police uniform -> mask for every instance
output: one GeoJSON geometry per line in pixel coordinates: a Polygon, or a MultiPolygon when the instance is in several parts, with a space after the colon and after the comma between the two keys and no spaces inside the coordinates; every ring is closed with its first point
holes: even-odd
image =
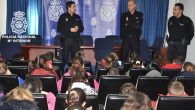
{"type": "Polygon", "coordinates": [[[177,57],[182,57],[184,62],[186,58],[187,46],[188,45],[189,45],[194,35],[194,25],[191,19],[190,18],[183,15],[181,17],[177,18],[174,16],[171,17],[168,22],[168,29],[169,33],[168,44],[168,56],[170,61],[177,57]]]}
{"type": "Polygon", "coordinates": [[[133,15],[129,12],[126,12],[122,14],[121,19],[120,30],[120,34],[122,41],[121,53],[122,55],[122,61],[126,61],[128,58],[129,54],[129,50],[130,48],[131,52],[134,52],[139,55],[140,49],[140,37],[142,32],[141,29],[143,22],[143,14],[141,12],[135,11],[133,15]]]}
{"type": "Polygon", "coordinates": [[[63,64],[67,64],[68,62],[69,53],[70,55],[71,53],[71,58],[73,59],[76,53],[76,52],[80,50],[80,33],[83,32],[84,29],[83,24],[79,15],[75,14],[72,15],[72,16],[67,12],[63,14],[59,17],[59,19],[57,29],[61,34],[61,39],[62,37],[61,44],[62,48],[63,48],[62,52],[62,56],[63,64]],[[79,28],[77,32],[71,32],[71,28],[75,28],[73,27],[78,26],[78,28],[79,28]]]}

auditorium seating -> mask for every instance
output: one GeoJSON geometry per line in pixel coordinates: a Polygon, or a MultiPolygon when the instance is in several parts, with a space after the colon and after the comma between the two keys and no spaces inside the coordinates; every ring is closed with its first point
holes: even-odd
{"type": "MultiPolygon", "coordinates": [[[[56,99],[55,110],[63,110],[68,106],[64,103],[66,103],[65,100],[66,102],[67,94],[63,93],[64,94],[60,93],[62,94],[57,94],[56,99]]],[[[100,110],[98,108],[98,104],[97,95],[87,95],[86,98],[87,99],[86,103],[86,107],[92,106],[93,108],[93,110],[100,110]]]]}
{"type": "Polygon", "coordinates": [[[109,94],[118,94],[120,92],[120,88],[124,83],[128,83],[131,82],[131,77],[127,76],[104,76],[104,75],[100,77],[100,84],[98,94],[98,101],[100,104],[104,104],[106,97],[109,94]]]}
{"type": "Polygon", "coordinates": [[[141,68],[130,68],[129,75],[129,77],[130,75],[132,79],[132,83],[135,85],[137,81],[137,78],[140,76],[145,76],[150,70],[151,72],[151,69],[141,68]]]}
{"type": "Polygon", "coordinates": [[[107,95],[104,108],[106,108],[103,110],[120,110],[120,109],[127,98],[128,96],[116,94],[111,94],[107,95]]]}
{"type": "Polygon", "coordinates": [[[181,73],[181,69],[162,69],[161,72],[162,76],[167,76],[171,79],[175,77],[176,76],[177,76],[181,73]]]}
{"type": "Polygon", "coordinates": [[[37,93],[33,93],[33,96],[37,105],[39,108],[39,110],[49,110],[48,107],[47,99],[45,94],[37,93]]]}
{"type": "Polygon", "coordinates": [[[18,86],[19,86],[19,81],[18,83],[17,75],[0,75],[0,84],[2,84],[4,88],[4,92],[5,94],[9,92],[11,90],[18,86]]]}
{"type": "Polygon", "coordinates": [[[16,74],[17,75],[23,79],[25,79],[25,75],[28,74],[28,66],[8,66],[9,69],[12,74],[16,74]]]}
{"type": "Polygon", "coordinates": [[[99,68],[97,71],[96,76],[96,80],[99,82],[101,76],[103,75],[107,75],[107,69],[103,68],[99,68]]]}
{"type": "Polygon", "coordinates": [[[195,77],[188,77],[180,76],[176,78],[176,80],[182,82],[182,84],[183,84],[185,88],[185,92],[189,95],[192,95],[190,96],[194,95],[195,79],[195,77]]]}
{"type": "Polygon", "coordinates": [[[190,96],[186,97],[182,97],[170,96],[160,96],[158,100],[157,109],[155,110],[195,110],[195,97],[190,96]]]}
{"type": "Polygon", "coordinates": [[[167,94],[167,89],[169,82],[170,82],[169,77],[166,76],[162,77],[153,77],[139,76],[137,82],[136,86],[137,90],[137,91],[146,93],[152,101],[153,100],[157,100],[158,96],[158,94],[165,94],[163,95],[167,94]]]}
{"type": "Polygon", "coordinates": [[[39,78],[42,82],[43,87],[43,91],[50,92],[51,92],[56,95],[58,93],[57,86],[56,82],[57,84],[55,76],[49,75],[29,75],[25,77],[34,77],[39,78]]]}
{"type": "Polygon", "coordinates": [[[11,60],[13,61],[9,61],[8,66],[28,66],[29,61],[27,60],[11,60]]]}
{"type": "MultiPolygon", "coordinates": [[[[61,93],[66,93],[66,91],[67,91],[69,86],[71,82],[72,76],[63,76],[62,84],[61,93]]],[[[88,78],[90,86],[94,88],[94,81],[92,77],[90,75],[88,78]]]]}
{"type": "Polygon", "coordinates": [[[82,35],[80,36],[81,38],[81,46],[93,46],[93,40],[92,36],[88,35],[82,35]]]}
{"type": "Polygon", "coordinates": [[[125,73],[134,65],[130,62],[124,62],[123,67],[123,72],[125,73]]]}
{"type": "MultiPolygon", "coordinates": [[[[99,83],[100,76],[101,77],[103,75],[107,75],[108,71],[107,69],[103,68],[97,68],[96,79],[99,83]]],[[[118,67],[119,73],[120,75],[124,75],[123,68],[124,67],[118,67]]]]}

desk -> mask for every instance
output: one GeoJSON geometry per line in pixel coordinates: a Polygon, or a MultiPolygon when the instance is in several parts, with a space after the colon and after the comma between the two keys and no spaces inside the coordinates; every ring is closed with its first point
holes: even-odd
{"type": "MultiPolygon", "coordinates": [[[[60,46],[45,46],[29,45],[22,45],[21,47],[22,55],[23,55],[25,60],[33,60],[38,56],[44,54],[48,52],[53,52],[54,54],[55,55],[55,51],[58,49],[60,49],[60,46]]],[[[84,52],[84,58],[89,61],[91,61],[91,62],[94,66],[96,63],[95,55],[94,50],[94,46],[80,46],[80,50],[84,52]]],[[[116,46],[118,47],[114,47],[114,51],[118,54],[117,55],[121,56],[119,55],[120,53],[120,47],[116,46]]],[[[57,56],[53,56],[55,57],[57,56]]]]}
{"type": "MultiPolygon", "coordinates": [[[[54,55],[55,55],[55,52],[58,49],[60,49],[60,46],[45,46],[29,45],[22,45],[21,47],[22,55],[23,55],[25,60],[33,60],[38,56],[44,54],[48,52],[50,52],[54,53],[54,55]]],[[[82,46],[81,45],[80,50],[84,52],[84,58],[89,61],[91,61],[92,64],[95,64],[96,62],[96,61],[94,57],[94,46],[82,46]]],[[[53,56],[55,57],[56,57],[56,56],[53,56]]]]}

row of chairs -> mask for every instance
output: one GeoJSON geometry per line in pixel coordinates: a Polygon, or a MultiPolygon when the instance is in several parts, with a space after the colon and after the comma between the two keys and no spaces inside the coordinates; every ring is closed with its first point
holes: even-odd
{"type": "MultiPolygon", "coordinates": [[[[158,98],[158,94],[166,94],[167,92],[167,87],[170,81],[170,80],[167,76],[159,77],[150,77],[140,76],[137,81],[136,85],[137,91],[143,92],[147,94],[150,98],[151,100],[155,100],[158,98]]],[[[109,94],[118,94],[120,90],[119,89],[124,83],[128,83],[132,82],[132,78],[129,76],[106,76],[102,75],[100,79],[100,84],[98,94],[98,103],[103,104],[105,101],[106,96],[109,94]]],[[[56,84],[56,80],[54,76],[35,76],[31,75],[26,77],[36,77],[40,78],[43,84],[43,90],[45,91],[54,93],[55,95],[58,94],[57,86],[56,84]]],[[[6,93],[10,91],[12,89],[18,86],[18,80],[16,75],[0,75],[0,82],[4,87],[4,92],[6,93]]],[[[177,77],[177,80],[183,83],[184,84],[185,90],[189,95],[193,95],[194,94],[195,78],[195,77],[177,77]]],[[[72,77],[63,76],[62,86],[62,90],[61,93],[65,93],[67,90],[70,83],[72,77]]],[[[89,82],[91,87],[94,87],[94,82],[92,77],[89,77],[89,82]]]]}
{"type": "MultiPolygon", "coordinates": [[[[136,84],[137,80],[139,76],[145,76],[148,72],[152,70],[153,69],[143,68],[130,68],[129,71],[129,77],[130,75],[132,79],[132,83],[135,84],[136,84]]],[[[162,76],[168,76],[169,78],[170,79],[171,79],[177,76],[181,73],[181,69],[162,69],[161,72],[162,76]]],[[[97,71],[96,78],[97,81],[99,81],[100,77],[103,75],[107,75],[107,71],[108,73],[107,69],[103,68],[99,68],[97,71]]],[[[121,72],[119,73],[124,72],[124,66],[123,68],[119,68],[119,72],[121,72]]],[[[123,74],[125,73],[121,73],[123,74]]]]}
{"type": "MultiPolygon", "coordinates": [[[[158,99],[158,103],[156,109],[157,110],[194,110],[195,108],[195,97],[193,96],[184,97],[168,96],[159,96],[158,99]]],[[[104,110],[118,110],[120,109],[127,98],[128,96],[116,94],[109,94],[108,96],[107,94],[106,100],[104,106],[104,110]]],[[[47,100],[45,95],[43,94],[33,94],[34,97],[36,102],[40,109],[41,110],[48,110],[47,100]]],[[[65,103],[66,97],[67,99],[67,94],[57,94],[56,98],[55,109],[56,110],[63,110],[67,107],[65,103]]],[[[87,95],[86,107],[87,106],[92,106],[93,108],[93,110],[101,110],[100,105],[99,107],[98,100],[97,102],[98,96],[96,95],[87,95]]]]}

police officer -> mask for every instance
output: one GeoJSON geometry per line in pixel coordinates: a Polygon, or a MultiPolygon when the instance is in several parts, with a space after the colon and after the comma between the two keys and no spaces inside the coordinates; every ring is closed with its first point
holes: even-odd
{"type": "Polygon", "coordinates": [[[176,3],[173,10],[173,16],[169,19],[168,24],[169,38],[167,39],[168,43],[168,56],[170,61],[171,61],[175,58],[180,57],[180,58],[182,57],[181,61],[183,61],[184,62],[186,58],[187,46],[188,45],[189,45],[194,35],[194,25],[191,19],[183,14],[184,7],[183,4],[179,3],[176,3]]]}
{"type": "Polygon", "coordinates": [[[61,44],[63,49],[62,52],[62,57],[63,63],[65,66],[68,62],[69,56],[69,54],[71,54],[71,58],[73,59],[76,53],[76,52],[80,50],[80,33],[83,32],[84,29],[83,24],[79,15],[75,14],[76,10],[76,7],[75,2],[71,1],[68,1],[66,4],[66,6],[67,12],[63,14],[59,17],[59,19],[57,27],[58,32],[62,33],[61,34],[62,41],[61,44]]]}
{"type": "Polygon", "coordinates": [[[140,12],[136,11],[136,4],[134,0],[129,0],[128,3],[128,12],[123,13],[121,17],[120,31],[120,35],[122,40],[122,44],[121,51],[122,56],[121,60],[123,61],[127,61],[129,54],[129,49],[134,53],[138,55],[139,55],[140,49],[140,43],[141,29],[143,21],[143,14],[140,12]]]}

